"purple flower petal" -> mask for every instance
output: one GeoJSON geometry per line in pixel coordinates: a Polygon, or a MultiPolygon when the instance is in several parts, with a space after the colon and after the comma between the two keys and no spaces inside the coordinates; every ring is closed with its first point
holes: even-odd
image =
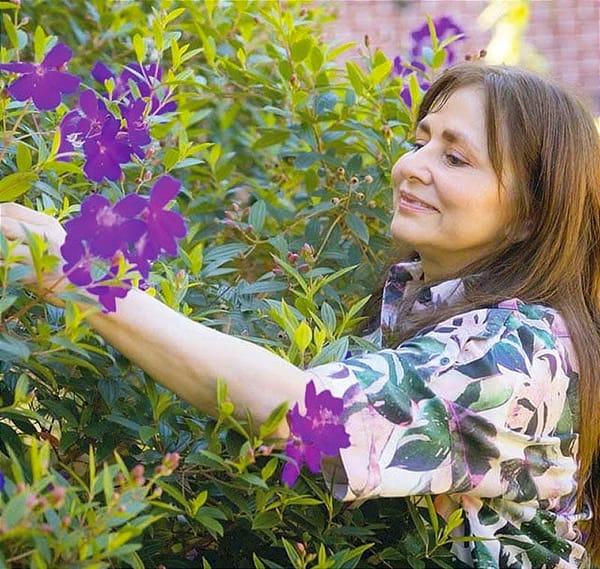
{"type": "Polygon", "coordinates": [[[306,446],[304,450],[304,458],[308,468],[314,474],[320,473],[321,463],[321,454],[320,449],[315,445],[311,444],[306,446]]]}
{"type": "Polygon", "coordinates": [[[18,101],[25,101],[31,98],[32,93],[36,91],[38,83],[36,73],[24,75],[18,78],[9,85],[7,89],[10,94],[18,101]]]}
{"type": "Polygon", "coordinates": [[[176,196],[181,186],[181,182],[171,176],[165,175],[158,179],[153,186],[151,190],[150,198],[151,208],[162,208],[176,196]]]}
{"type": "MultiPolygon", "coordinates": [[[[298,464],[294,461],[287,461],[282,470],[281,477],[282,482],[288,486],[288,487],[292,487],[296,482],[299,476],[300,472],[300,468],[298,464]]],[[[286,449],[286,454],[290,455],[289,454],[286,449]]]]}
{"type": "Polygon", "coordinates": [[[108,79],[112,79],[115,75],[105,64],[101,62],[97,62],[93,67],[91,71],[92,77],[98,82],[102,84],[108,79]]]}
{"type": "Polygon", "coordinates": [[[33,102],[37,109],[42,110],[52,110],[58,107],[61,102],[61,94],[59,90],[50,89],[46,88],[45,82],[37,86],[33,90],[32,96],[33,102]]]}
{"type": "Polygon", "coordinates": [[[137,194],[129,194],[117,202],[113,208],[116,213],[125,217],[130,218],[134,217],[140,214],[147,205],[148,203],[148,199],[137,194]]]}
{"type": "Polygon", "coordinates": [[[14,62],[8,63],[0,64],[0,70],[16,73],[22,74],[35,72],[37,68],[35,64],[28,62],[14,62]]]}
{"type": "Polygon", "coordinates": [[[119,162],[113,159],[110,155],[100,152],[100,144],[96,141],[87,141],[84,145],[84,151],[86,158],[83,169],[85,175],[91,180],[98,183],[105,178],[111,181],[115,181],[120,178],[122,171],[119,162]]]}
{"type": "Polygon", "coordinates": [[[56,71],[50,70],[45,73],[43,77],[45,88],[53,89],[60,93],[65,94],[74,93],[78,88],[81,81],[77,76],[60,71],[56,71]]]}
{"type": "Polygon", "coordinates": [[[60,42],[55,45],[46,55],[42,61],[41,66],[46,69],[57,68],[62,66],[72,58],[72,50],[64,43],[60,42]]]}

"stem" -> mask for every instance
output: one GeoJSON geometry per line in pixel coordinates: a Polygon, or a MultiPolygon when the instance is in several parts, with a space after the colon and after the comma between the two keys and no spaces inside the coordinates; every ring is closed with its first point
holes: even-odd
{"type": "Polygon", "coordinates": [[[5,135],[2,140],[3,144],[3,147],[0,151],[0,163],[3,160],[9,145],[13,138],[20,123],[25,116],[31,101],[27,101],[27,102],[23,108],[22,113],[17,118],[10,132],[5,135]]]}
{"type": "Polygon", "coordinates": [[[315,260],[317,260],[320,256],[331,235],[332,231],[342,218],[344,212],[341,214],[339,214],[329,228],[323,240],[319,249],[315,255],[315,260]]]}

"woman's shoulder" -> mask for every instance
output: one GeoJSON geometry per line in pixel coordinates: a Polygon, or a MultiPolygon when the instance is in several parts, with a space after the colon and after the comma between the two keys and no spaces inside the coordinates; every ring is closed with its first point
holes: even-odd
{"type": "Polygon", "coordinates": [[[539,331],[543,330],[555,338],[570,338],[569,331],[566,322],[558,310],[546,305],[525,302],[517,298],[513,298],[502,301],[495,305],[486,307],[478,307],[461,312],[423,330],[418,335],[437,333],[466,335],[483,339],[506,334],[517,329],[524,330],[530,328],[534,328],[539,331]]]}
{"type": "Polygon", "coordinates": [[[416,347],[423,342],[429,343],[433,341],[444,346],[444,351],[453,353],[457,360],[463,360],[466,354],[478,354],[478,358],[489,359],[491,355],[502,360],[532,362],[538,357],[550,358],[564,369],[577,370],[577,360],[566,322],[556,309],[544,305],[524,302],[518,299],[508,299],[493,306],[476,308],[459,313],[421,331],[401,345],[416,347]]]}

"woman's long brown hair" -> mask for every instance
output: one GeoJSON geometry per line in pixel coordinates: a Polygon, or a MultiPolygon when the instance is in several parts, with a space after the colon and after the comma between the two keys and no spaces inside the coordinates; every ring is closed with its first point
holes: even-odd
{"type": "Polygon", "coordinates": [[[585,529],[589,536],[585,546],[596,564],[600,564],[600,212],[600,138],[591,113],[578,98],[553,81],[516,67],[488,65],[478,62],[459,64],[445,71],[432,85],[425,95],[418,115],[418,121],[440,108],[451,94],[463,87],[480,87],[485,95],[489,154],[499,180],[506,181],[505,194],[512,202],[514,213],[507,240],[494,255],[479,260],[464,268],[459,276],[468,277],[464,302],[425,316],[405,315],[399,340],[410,337],[419,329],[433,324],[454,314],[479,307],[494,305],[507,298],[519,298],[525,302],[542,304],[555,308],[566,320],[579,363],[579,394],[578,501],[580,508],[587,499],[595,516],[585,529]]]}

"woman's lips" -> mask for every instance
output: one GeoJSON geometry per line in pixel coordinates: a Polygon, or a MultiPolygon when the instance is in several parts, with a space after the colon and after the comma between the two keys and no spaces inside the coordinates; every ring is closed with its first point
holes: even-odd
{"type": "Polygon", "coordinates": [[[421,200],[414,195],[404,191],[400,191],[399,195],[398,208],[408,211],[412,211],[421,212],[426,211],[433,212],[438,212],[439,210],[431,205],[421,200]]]}

